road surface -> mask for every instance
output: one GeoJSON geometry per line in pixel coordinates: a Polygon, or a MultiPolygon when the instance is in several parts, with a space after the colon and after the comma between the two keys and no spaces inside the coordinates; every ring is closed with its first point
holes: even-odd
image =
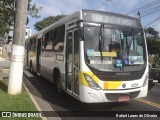
{"type": "MultiPolygon", "coordinates": [[[[126,111],[130,111],[130,115],[139,115],[136,111],[140,111],[144,112],[143,117],[145,113],[145,117],[140,118],[146,120],[156,120],[160,119],[153,115],[154,112],[156,116],[157,114],[157,110],[159,115],[160,113],[160,84],[156,85],[151,91],[150,90],[147,97],[142,99],[132,100],[128,102],[124,103],[106,103],[90,104],[82,103],[67,94],[60,95],[57,92],[50,82],[49,82],[43,78],[37,75],[31,75],[28,71],[24,72],[28,74],[24,74],[24,82],[25,84],[37,101],[37,102],[41,107],[43,111],[51,111],[51,113],[49,112],[43,113],[51,117],[55,117],[59,116],[64,120],[86,120],[90,119],[95,120],[105,120],[111,115],[106,115],[109,114],[115,114],[116,112],[120,112],[120,113],[116,115],[120,115],[118,119],[124,119],[124,118],[131,120],[135,120],[141,119],[136,116],[133,116],[134,118],[131,116],[125,117],[125,115],[126,111]],[[100,117],[95,117],[97,113],[97,115],[103,115],[100,117]],[[151,114],[146,111],[152,111],[152,114],[151,114]],[[124,116],[120,116],[121,114],[122,112],[124,116]],[[68,112],[68,111],[72,111],[73,112],[68,112]]],[[[113,120],[116,118],[108,118],[113,120]]]]}

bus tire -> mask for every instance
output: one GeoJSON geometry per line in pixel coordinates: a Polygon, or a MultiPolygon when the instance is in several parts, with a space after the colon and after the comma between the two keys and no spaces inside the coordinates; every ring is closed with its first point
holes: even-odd
{"type": "Polygon", "coordinates": [[[63,93],[62,84],[60,73],[58,69],[54,69],[53,74],[53,84],[55,85],[56,89],[58,92],[59,93],[63,94],[61,93],[63,93]]]}
{"type": "Polygon", "coordinates": [[[62,94],[63,93],[62,84],[60,76],[56,81],[56,86],[58,93],[62,94]]]}
{"type": "Polygon", "coordinates": [[[33,70],[32,61],[30,61],[29,71],[32,73],[33,73],[33,70]]]}

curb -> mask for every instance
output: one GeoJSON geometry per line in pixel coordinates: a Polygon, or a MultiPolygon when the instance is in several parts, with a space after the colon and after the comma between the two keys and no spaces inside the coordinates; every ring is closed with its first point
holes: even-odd
{"type": "MultiPolygon", "coordinates": [[[[31,99],[35,105],[38,111],[49,111],[47,110],[56,111],[54,109],[50,107],[50,105],[46,102],[48,101],[43,100],[42,107],[43,105],[48,106],[48,107],[42,110],[40,106],[34,97],[30,92],[28,88],[27,87],[23,81],[23,84],[25,88],[26,91],[31,99]]],[[[42,117],[42,120],[62,120],[59,116],[58,114],[58,117],[42,117]]],[[[25,69],[23,73],[27,76],[29,77],[33,77],[33,75],[29,72],[26,70],[25,69]]]]}
{"type": "MultiPolygon", "coordinates": [[[[33,102],[36,107],[38,111],[42,111],[40,107],[32,95],[29,90],[23,82],[23,84],[24,88],[27,93],[33,102]]],[[[43,120],[47,120],[47,118],[45,117],[40,118],[43,120]]]]}

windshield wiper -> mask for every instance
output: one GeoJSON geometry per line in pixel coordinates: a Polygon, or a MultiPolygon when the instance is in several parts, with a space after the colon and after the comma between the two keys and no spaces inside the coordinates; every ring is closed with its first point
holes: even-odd
{"type": "Polygon", "coordinates": [[[101,57],[101,62],[103,62],[103,57],[102,52],[104,45],[104,26],[105,25],[101,24],[99,34],[99,49],[101,57]]]}

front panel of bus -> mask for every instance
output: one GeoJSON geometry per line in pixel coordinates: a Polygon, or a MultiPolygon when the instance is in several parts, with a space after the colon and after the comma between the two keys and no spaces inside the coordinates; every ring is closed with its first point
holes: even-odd
{"type": "Polygon", "coordinates": [[[146,44],[143,32],[141,26],[129,26],[112,24],[102,23],[101,24],[97,23],[83,22],[83,29],[84,37],[82,41],[80,41],[80,80],[80,100],[84,102],[90,103],[95,102],[113,102],[117,101],[122,102],[129,101],[130,99],[144,97],[147,95],[148,87],[148,68],[146,44]]]}

